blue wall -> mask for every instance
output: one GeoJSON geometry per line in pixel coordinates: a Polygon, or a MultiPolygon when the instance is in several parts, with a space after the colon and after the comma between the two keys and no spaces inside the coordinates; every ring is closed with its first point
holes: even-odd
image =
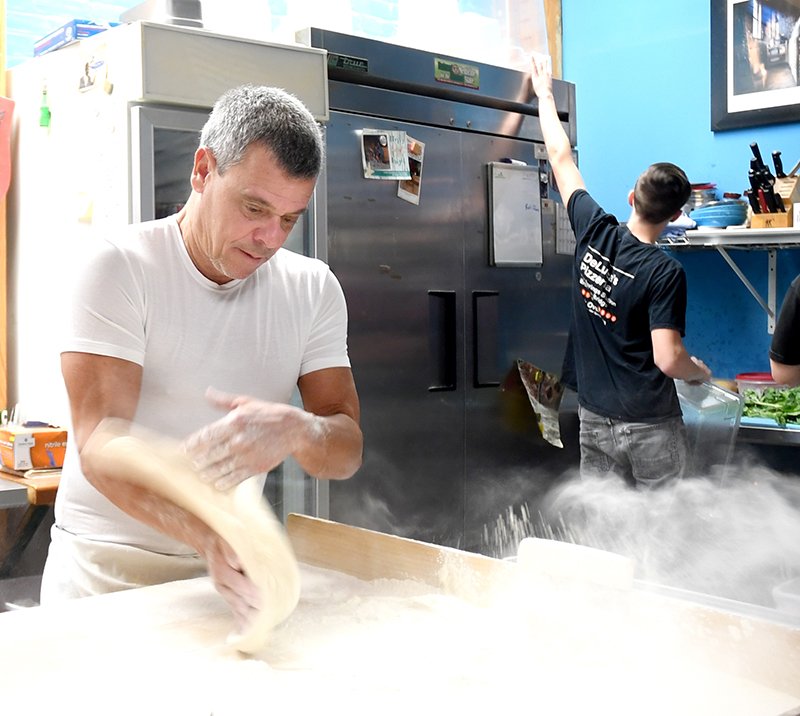
{"type": "MultiPolygon", "coordinates": [[[[754,127],[715,133],[710,130],[710,2],[706,0],[674,0],[668,3],[649,3],[638,0],[618,0],[613,3],[588,3],[583,0],[562,0],[564,78],[576,84],[579,152],[582,173],[590,191],[605,208],[624,220],[628,218],[627,194],[639,173],[653,161],[672,161],[684,168],[692,182],[715,182],[722,191],[742,192],[747,186],[751,142],[757,141],[765,158],[774,150],[780,150],[787,169],[800,159],[800,123],[754,127]]],[[[686,268],[689,285],[686,345],[690,351],[705,360],[717,377],[731,377],[740,372],[768,370],[769,335],[766,314],[715,250],[675,251],[686,268]]],[[[767,295],[767,253],[762,251],[730,251],[733,258],[764,299],[767,295]]],[[[778,256],[778,304],[794,276],[800,273],[800,250],[782,250],[778,256]]]]}

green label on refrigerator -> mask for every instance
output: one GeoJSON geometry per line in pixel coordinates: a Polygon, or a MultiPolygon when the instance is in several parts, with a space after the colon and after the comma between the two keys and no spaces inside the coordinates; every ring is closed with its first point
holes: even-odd
{"type": "Polygon", "coordinates": [[[353,56],[344,55],[333,53],[328,53],[328,67],[331,68],[368,73],[369,71],[369,63],[367,59],[353,56]]]}
{"type": "Polygon", "coordinates": [[[436,81],[460,86],[472,89],[478,89],[480,84],[479,75],[479,68],[475,66],[438,58],[435,58],[435,72],[434,76],[436,81]]]}

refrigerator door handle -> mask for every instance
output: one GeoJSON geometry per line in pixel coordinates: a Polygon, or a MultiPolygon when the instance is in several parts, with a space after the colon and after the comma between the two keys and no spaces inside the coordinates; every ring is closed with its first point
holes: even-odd
{"type": "Polygon", "coordinates": [[[473,387],[477,388],[486,387],[496,387],[500,385],[500,380],[498,376],[498,353],[499,291],[472,291],[473,327],[473,387]]]}
{"type": "Polygon", "coordinates": [[[428,388],[429,392],[455,391],[457,387],[456,320],[456,291],[438,290],[429,290],[429,348],[431,360],[431,381],[428,388]]]}

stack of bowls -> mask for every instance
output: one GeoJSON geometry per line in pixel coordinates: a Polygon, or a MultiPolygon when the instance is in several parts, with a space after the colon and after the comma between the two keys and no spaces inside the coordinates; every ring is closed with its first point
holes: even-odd
{"type": "Polygon", "coordinates": [[[689,215],[699,226],[718,227],[718,228],[741,225],[746,222],[748,213],[748,202],[741,200],[725,199],[705,204],[691,211],[689,215]]]}
{"type": "Polygon", "coordinates": [[[712,202],[719,200],[719,193],[715,183],[700,183],[691,185],[691,193],[689,198],[683,209],[685,213],[690,214],[692,210],[712,202]]]}

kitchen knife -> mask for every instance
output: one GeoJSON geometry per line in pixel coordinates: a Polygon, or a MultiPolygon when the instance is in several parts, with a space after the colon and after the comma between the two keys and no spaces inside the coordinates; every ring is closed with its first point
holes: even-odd
{"type": "Polygon", "coordinates": [[[768,205],[771,213],[781,213],[785,211],[782,198],[774,190],[772,186],[768,186],[764,191],[768,205]]]}
{"type": "Polygon", "coordinates": [[[783,169],[781,157],[781,152],[776,150],[772,152],[772,157],[775,170],[775,176],[778,178],[782,178],[786,176],[783,169]]]}
{"type": "Polygon", "coordinates": [[[766,212],[765,205],[765,200],[763,200],[763,191],[759,185],[758,176],[756,169],[751,168],[748,173],[748,178],[751,188],[751,203],[756,213],[766,212]]]}
{"type": "Polygon", "coordinates": [[[761,213],[771,213],[766,199],[765,193],[763,189],[759,188],[757,191],[758,201],[761,208],[761,213]]]}
{"type": "Polygon", "coordinates": [[[756,195],[752,189],[748,189],[744,191],[745,198],[746,196],[752,209],[754,213],[760,213],[760,209],[756,195]]]}
{"type": "Polygon", "coordinates": [[[764,188],[764,182],[774,183],[774,178],[766,165],[764,164],[760,150],[756,142],[753,142],[749,145],[756,161],[756,166],[754,167],[762,182],[761,186],[764,188]]]}

